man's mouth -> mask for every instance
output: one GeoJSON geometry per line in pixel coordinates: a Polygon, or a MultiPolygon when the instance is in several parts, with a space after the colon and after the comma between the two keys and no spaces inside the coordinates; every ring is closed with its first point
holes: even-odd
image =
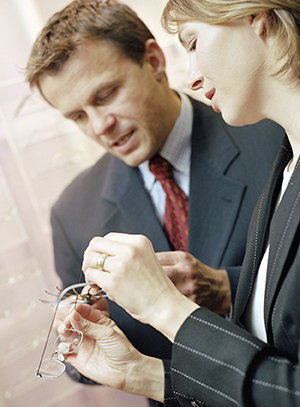
{"type": "Polygon", "coordinates": [[[120,146],[126,143],[132,135],[133,133],[133,131],[123,137],[121,139],[114,143],[115,146],[120,146]]]}

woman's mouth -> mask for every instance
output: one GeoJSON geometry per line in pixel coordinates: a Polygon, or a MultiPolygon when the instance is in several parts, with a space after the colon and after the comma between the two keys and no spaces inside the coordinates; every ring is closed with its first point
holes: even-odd
{"type": "Polygon", "coordinates": [[[215,89],[209,92],[205,93],[205,97],[210,100],[212,100],[215,94],[215,89]]]}
{"type": "Polygon", "coordinates": [[[220,109],[217,107],[215,97],[216,94],[216,90],[214,88],[212,91],[205,93],[205,97],[211,101],[211,106],[215,112],[220,112],[220,109]]]}

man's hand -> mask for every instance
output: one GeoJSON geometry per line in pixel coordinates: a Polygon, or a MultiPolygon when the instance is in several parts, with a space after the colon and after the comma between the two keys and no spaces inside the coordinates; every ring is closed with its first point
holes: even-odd
{"type": "Polygon", "coordinates": [[[231,292],[229,279],[226,270],[220,269],[214,269],[205,265],[190,254],[179,251],[165,252],[157,253],[157,256],[165,272],[180,292],[199,305],[207,308],[214,312],[223,315],[229,315],[231,303],[231,292]]]}

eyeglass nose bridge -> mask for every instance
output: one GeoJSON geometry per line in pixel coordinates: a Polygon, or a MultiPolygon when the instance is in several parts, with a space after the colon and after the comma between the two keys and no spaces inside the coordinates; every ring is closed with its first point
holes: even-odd
{"type": "Polygon", "coordinates": [[[76,330],[72,328],[65,328],[58,336],[55,341],[54,344],[53,348],[54,352],[60,354],[65,355],[75,353],[81,344],[83,339],[83,333],[80,331],[76,330]]]}

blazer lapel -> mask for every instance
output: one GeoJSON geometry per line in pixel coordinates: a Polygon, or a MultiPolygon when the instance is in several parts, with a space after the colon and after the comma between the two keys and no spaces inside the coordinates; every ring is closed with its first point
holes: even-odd
{"type": "Polygon", "coordinates": [[[300,213],[300,164],[299,160],[283,197],[274,215],[270,225],[270,251],[268,267],[267,281],[265,295],[265,307],[264,307],[266,326],[268,327],[267,331],[271,334],[271,312],[273,308],[276,297],[286,273],[289,268],[289,262],[294,259],[292,243],[295,237],[299,227],[300,213]]]}
{"type": "Polygon", "coordinates": [[[284,169],[291,157],[291,152],[290,145],[286,137],[275,160],[267,183],[259,199],[253,214],[250,224],[246,252],[241,272],[236,296],[234,312],[234,318],[236,321],[240,319],[245,310],[250,297],[257,272],[268,241],[270,220],[272,216],[280,189],[282,180],[282,174],[284,169]]]}
{"type": "Polygon", "coordinates": [[[130,167],[125,164],[113,156],[107,173],[109,174],[102,189],[102,198],[110,203],[112,207],[110,216],[106,219],[105,226],[107,230],[118,231],[120,223],[124,225],[123,228],[127,233],[138,234],[143,234],[151,240],[156,251],[167,251],[171,249],[157,217],[152,202],[148,193],[144,187],[142,178],[138,169],[130,167]]]}
{"type": "Polygon", "coordinates": [[[227,247],[244,192],[246,186],[229,178],[223,174],[239,154],[239,150],[231,141],[224,127],[209,108],[200,110],[194,109],[194,123],[192,139],[191,174],[190,183],[189,216],[189,251],[203,262],[214,267],[218,266],[227,247]],[[212,223],[206,220],[214,217],[214,224],[219,230],[211,231],[212,223]],[[216,155],[215,151],[222,148],[221,154],[216,155]],[[216,246],[215,236],[220,236],[216,246]],[[220,230],[218,225],[222,225],[222,234],[220,230]]]}

